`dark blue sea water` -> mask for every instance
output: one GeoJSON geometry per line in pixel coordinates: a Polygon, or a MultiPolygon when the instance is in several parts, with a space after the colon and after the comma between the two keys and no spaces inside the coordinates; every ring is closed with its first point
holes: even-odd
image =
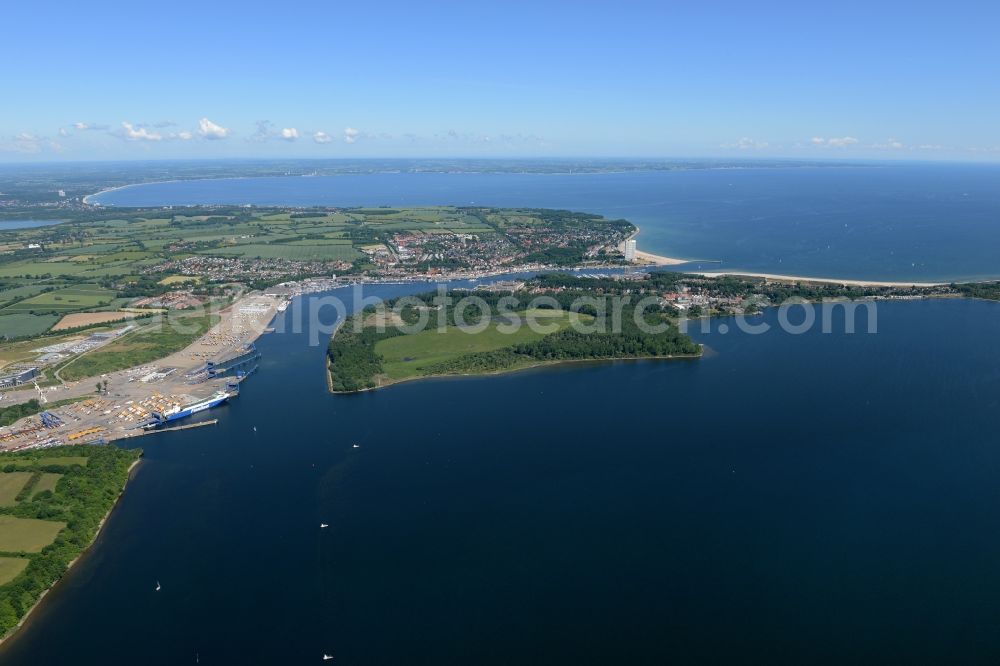
{"type": "Polygon", "coordinates": [[[180,181],[139,185],[96,195],[91,201],[108,205],[129,206],[204,204],[323,205],[327,206],[468,204],[565,208],[627,218],[640,226],[639,248],[666,256],[722,261],[721,268],[828,277],[938,281],[1000,277],[996,249],[1000,244],[1000,165],[920,165],[908,164],[853,167],[706,169],[597,174],[425,173],[387,173],[317,177],[289,177],[180,181]]]}
{"type": "MultiPolygon", "coordinates": [[[[342,664],[980,663],[993,665],[1000,656],[1000,355],[1000,303],[942,300],[878,305],[878,334],[790,334],[697,333],[713,352],[698,362],[620,362],[531,371],[499,377],[415,382],[345,398],[325,392],[322,346],[310,347],[308,333],[274,333],[259,340],[264,364],[232,404],[211,414],[218,426],[144,438],[145,458],[96,546],[49,596],[22,633],[0,651],[2,664],[319,664],[325,652],[342,664]]],[[[372,293],[400,293],[400,287],[381,287],[372,293]]],[[[777,324],[773,309],[762,320],[777,324]]]]}

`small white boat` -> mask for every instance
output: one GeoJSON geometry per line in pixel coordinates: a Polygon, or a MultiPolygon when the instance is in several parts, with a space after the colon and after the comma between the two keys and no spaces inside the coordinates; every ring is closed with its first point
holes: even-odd
{"type": "Polygon", "coordinates": [[[335,657],[332,656],[324,653],[323,658],[324,661],[331,660],[335,657]]]}
{"type": "Polygon", "coordinates": [[[320,528],[323,529],[329,527],[329,525],[324,523],[321,523],[320,528]]]}
{"type": "Polygon", "coordinates": [[[360,448],[360,445],[356,443],[355,442],[352,446],[352,448],[356,448],[354,449],[360,448]]]}
{"type": "Polygon", "coordinates": [[[255,425],[253,428],[254,433],[255,432],[257,432],[257,429],[255,425]]]}
{"type": "Polygon", "coordinates": [[[155,589],[155,591],[160,591],[161,587],[159,581],[157,581],[155,589]]]}

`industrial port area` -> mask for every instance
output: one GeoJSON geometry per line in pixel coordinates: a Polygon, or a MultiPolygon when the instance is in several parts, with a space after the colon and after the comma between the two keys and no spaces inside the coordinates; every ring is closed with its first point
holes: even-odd
{"type": "Polygon", "coordinates": [[[135,367],[61,386],[25,388],[6,396],[4,404],[36,398],[48,409],[0,428],[0,451],[15,451],[71,444],[102,444],[117,439],[140,436],[180,426],[177,422],[191,415],[212,409],[238,396],[240,384],[257,370],[260,355],[254,343],[259,336],[268,331],[270,320],[288,304],[284,299],[270,295],[254,294],[239,299],[220,313],[220,321],[186,348],[153,364],[135,367]]]}

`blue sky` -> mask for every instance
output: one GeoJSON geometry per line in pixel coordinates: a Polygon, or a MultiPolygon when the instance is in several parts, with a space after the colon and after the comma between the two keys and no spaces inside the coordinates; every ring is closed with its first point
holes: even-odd
{"type": "Polygon", "coordinates": [[[882,158],[1000,160],[1000,42],[995,33],[1000,10],[990,3],[630,2],[522,2],[208,3],[54,3],[43,0],[5,5],[0,43],[0,161],[252,157],[466,156],[554,156],[882,158]]]}

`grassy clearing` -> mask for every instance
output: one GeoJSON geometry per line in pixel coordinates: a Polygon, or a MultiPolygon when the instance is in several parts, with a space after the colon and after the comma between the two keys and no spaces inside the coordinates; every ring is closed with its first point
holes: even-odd
{"type": "Polygon", "coordinates": [[[23,488],[32,475],[32,472],[6,472],[0,474],[0,506],[10,507],[15,505],[15,499],[18,494],[23,488]]]}
{"type": "Polygon", "coordinates": [[[93,285],[78,285],[40,294],[8,306],[3,309],[2,313],[53,312],[65,312],[108,305],[115,296],[115,292],[93,285]]]}
{"type": "Polygon", "coordinates": [[[45,520],[18,518],[13,516],[0,514],[0,551],[15,553],[21,552],[32,553],[40,552],[44,547],[52,543],[60,531],[66,527],[66,523],[45,520]]]}
{"type": "Polygon", "coordinates": [[[0,305],[8,304],[12,301],[31,297],[43,292],[46,287],[52,285],[47,285],[43,283],[38,283],[40,284],[21,286],[0,291],[0,305]]]}
{"type": "Polygon", "coordinates": [[[50,465],[56,465],[65,466],[78,465],[85,466],[89,463],[89,458],[85,456],[65,456],[61,457],[45,456],[47,457],[35,458],[25,457],[17,460],[13,463],[19,468],[25,468],[42,467],[50,465]]]}
{"type": "Polygon", "coordinates": [[[30,560],[25,558],[7,557],[0,557],[0,586],[12,580],[24,570],[29,564],[30,560]]]}
{"type": "Polygon", "coordinates": [[[295,261],[335,261],[339,260],[350,261],[362,256],[349,244],[300,245],[284,244],[253,244],[241,245],[201,252],[201,254],[214,255],[236,256],[248,258],[277,259],[285,259],[295,261]]]}
{"type": "Polygon", "coordinates": [[[505,322],[493,321],[483,332],[471,333],[458,327],[448,326],[443,333],[434,328],[414,334],[395,337],[379,341],[375,346],[376,353],[382,356],[382,363],[385,375],[390,380],[396,381],[424,375],[425,368],[468,354],[491,351],[517,344],[536,341],[550,333],[568,328],[574,320],[588,321],[590,317],[565,311],[533,310],[517,318],[522,323],[518,331],[511,333],[500,332],[505,322]],[[550,325],[554,328],[543,333],[535,332],[525,324],[524,316],[529,314],[546,327],[550,325]]]}
{"type": "Polygon", "coordinates": [[[85,279],[89,279],[112,275],[123,275],[128,273],[128,261],[122,261],[115,265],[105,265],[88,262],[75,262],[69,261],[57,262],[24,260],[26,261],[14,262],[0,266],[0,278],[29,276],[36,279],[42,276],[61,276],[65,275],[75,277],[81,276],[85,279]]]}
{"type": "Polygon", "coordinates": [[[16,338],[40,335],[48,330],[59,321],[60,316],[56,314],[33,315],[28,313],[1,314],[5,311],[0,310],[0,338],[16,338]]]}
{"type": "Polygon", "coordinates": [[[152,362],[170,355],[186,347],[203,334],[219,320],[217,316],[204,315],[183,318],[184,331],[175,330],[174,326],[158,323],[141,329],[90,353],[84,354],[69,362],[60,371],[60,375],[64,380],[71,381],[92,377],[152,362]]]}
{"type": "Polygon", "coordinates": [[[32,494],[32,498],[45,491],[54,491],[58,482],[63,476],[63,474],[46,472],[42,474],[39,480],[36,484],[32,494]]]}

